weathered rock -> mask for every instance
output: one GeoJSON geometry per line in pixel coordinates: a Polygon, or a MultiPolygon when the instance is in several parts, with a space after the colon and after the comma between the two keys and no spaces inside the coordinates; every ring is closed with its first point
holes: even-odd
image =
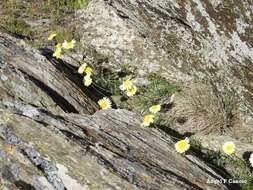
{"type": "Polygon", "coordinates": [[[80,12],[80,24],[82,28],[79,33],[83,35],[82,41],[83,47],[87,49],[86,54],[90,55],[95,58],[98,56],[117,68],[126,65],[142,77],[151,72],[158,72],[163,76],[171,80],[189,80],[197,76],[200,79],[207,79],[216,85],[216,88],[220,91],[233,89],[240,95],[241,109],[252,114],[253,96],[252,84],[253,40],[252,34],[253,26],[253,15],[252,0],[241,1],[199,0],[180,1],[176,0],[93,0],[86,9],[80,12]]]}
{"type": "Polygon", "coordinates": [[[70,68],[69,68],[63,63],[51,58],[48,59],[37,50],[30,47],[24,43],[24,41],[16,39],[13,37],[5,33],[0,31],[0,88],[1,92],[0,97],[2,99],[19,99],[25,102],[45,108],[52,111],[61,111],[79,113],[94,113],[97,109],[96,105],[90,98],[85,95],[85,89],[82,84],[82,79],[70,68]]]}
{"type": "Polygon", "coordinates": [[[197,136],[193,136],[201,142],[201,147],[206,149],[208,150],[212,150],[216,152],[222,151],[222,145],[226,142],[233,141],[236,147],[235,155],[242,159],[248,159],[251,152],[252,152],[253,148],[253,146],[252,144],[243,142],[237,139],[235,139],[230,136],[225,136],[221,135],[217,136],[213,135],[195,135],[197,136]],[[248,152],[249,156],[248,154],[245,158],[245,153],[246,155],[248,152]]]}
{"type": "Polygon", "coordinates": [[[227,176],[216,171],[192,152],[182,155],[178,154],[174,149],[174,137],[155,129],[144,128],[140,127],[141,118],[139,114],[123,110],[115,110],[99,111],[92,115],[86,115],[82,113],[93,113],[96,109],[95,103],[86,96],[84,92],[78,84],[73,72],[62,63],[53,60],[49,61],[37,51],[26,45],[21,41],[1,32],[0,37],[0,93],[0,181],[1,189],[47,190],[120,189],[148,189],[152,190],[169,189],[203,189],[207,190],[228,189],[238,189],[237,185],[207,183],[207,180],[220,180],[227,176]]]}
{"type": "Polygon", "coordinates": [[[226,187],[222,184],[208,184],[206,180],[218,180],[223,178],[202,161],[193,154],[189,153],[183,156],[175,152],[174,147],[174,142],[170,136],[160,131],[140,127],[140,115],[124,110],[114,110],[100,111],[91,116],[74,114],[67,114],[55,115],[51,113],[21,102],[1,101],[0,106],[2,113],[9,113],[8,119],[2,120],[0,127],[1,131],[1,147],[0,162],[3,187],[9,184],[14,184],[22,189],[51,189],[63,190],[64,188],[69,190],[94,189],[177,189],[235,189],[236,187],[226,187]]]}

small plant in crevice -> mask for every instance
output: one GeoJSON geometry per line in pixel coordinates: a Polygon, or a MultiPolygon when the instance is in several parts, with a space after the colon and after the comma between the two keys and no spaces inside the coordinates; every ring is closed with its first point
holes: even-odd
{"type": "Polygon", "coordinates": [[[225,168],[227,172],[232,176],[227,176],[227,180],[238,182],[238,181],[240,182],[236,184],[243,190],[250,190],[253,188],[253,184],[251,168],[249,166],[248,160],[241,159],[234,155],[229,154],[228,156],[225,152],[225,154],[221,152],[216,152],[208,150],[207,153],[202,155],[203,159],[207,160],[211,167],[221,172],[225,172],[224,169],[225,168]]]}
{"type": "Polygon", "coordinates": [[[194,154],[196,154],[203,160],[207,163],[207,165],[216,171],[219,172],[226,181],[225,183],[231,184],[233,181],[237,184],[234,184],[236,188],[244,190],[251,190],[253,186],[252,173],[252,169],[253,165],[250,164],[250,157],[245,159],[240,158],[235,154],[236,150],[236,145],[232,142],[224,142],[221,146],[219,151],[215,151],[207,149],[203,147],[202,148],[201,142],[193,137],[191,137],[190,140],[191,149],[189,151],[194,154]]]}
{"type": "Polygon", "coordinates": [[[146,85],[140,86],[140,90],[141,92],[139,96],[137,97],[135,102],[136,104],[137,105],[144,108],[148,105],[152,104],[156,102],[164,102],[168,100],[171,95],[172,94],[180,90],[179,86],[170,83],[166,80],[157,74],[149,74],[151,75],[147,78],[150,82],[150,83],[146,85]]]}

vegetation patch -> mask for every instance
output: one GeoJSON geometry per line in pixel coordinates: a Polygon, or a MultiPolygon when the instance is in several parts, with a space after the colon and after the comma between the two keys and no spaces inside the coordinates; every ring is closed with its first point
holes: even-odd
{"type": "Polygon", "coordinates": [[[180,91],[180,84],[173,84],[169,82],[165,79],[157,74],[151,74],[148,78],[149,83],[145,85],[138,86],[139,92],[137,95],[132,98],[132,104],[139,110],[143,112],[144,111],[148,109],[148,107],[154,104],[158,104],[162,105],[162,107],[167,103],[173,93],[180,91]]]}
{"type": "Polygon", "coordinates": [[[72,19],[75,24],[75,11],[79,9],[84,8],[89,4],[89,0],[50,0],[32,1],[10,0],[1,0],[0,5],[0,26],[11,32],[27,39],[27,42],[37,48],[47,47],[51,45],[46,39],[49,34],[53,32],[57,32],[59,40],[67,39],[71,39],[75,38],[78,42],[79,37],[74,24],[68,22],[72,19]]]}

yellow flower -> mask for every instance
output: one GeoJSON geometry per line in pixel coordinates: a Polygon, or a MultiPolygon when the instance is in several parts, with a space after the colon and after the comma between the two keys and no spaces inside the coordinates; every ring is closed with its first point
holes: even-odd
{"type": "Polygon", "coordinates": [[[142,124],[140,125],[147,127],[152,123],[154,122],[154,115],[150,114],[148,115],[144,115],[142,124]]]}
{"type": "Polygon", "coordinates": [[[91,79],[90,75],[86,75],[83,80],[84,85],[87,87],[91,85],[92,83],[92,77],[91,79]]]}
{"type": "Polygon", "coordinates": [[[252,168],[253,166],[253,153],[251,153],[249,160],[249,161],[251,165],[252,168]]]}
{"type": "Polygon", "coordinates": [[[83,64],[78,68],[78,72],[79,74],[83,74],[86,68],[87,64],[85,63],[83,64]]]}
{"type": "Polygon", "coordinates": [[[57,59],[61,58],[61,54],[62,52],[61,48],[57,48],[54,53],[53,56],[54,57],[58,58],[57,59]]]}
{"type": "Polygon", "coordinates": [[[222,147],[222,149],[224,152],[224,153],[229,155],[233,153],[235,150],[235,144],[233,142],[229,141],[230,142],[225,142],[222,147]]]}
{"type": "Polygon", "coordinates": [[[49,35],[48,40],[50,41],[55,37],[57,36],[57,33],[53,33],[49,35]]]}
{"type": "Polygon", "coordinates": [[[132,87],[127,89],[127,96],[131,96],[135,95],[137,91],[137,87],[133,85],[132,87]]]}
{"type": "Polygon", "coordinates": [[[56,49],[61,48],[62,48],[62,47],[61,43],[57,43],[56,47],[55,45],[56,49]]]}
{"type": "Polygon", "coordinates": [[[109,98],[105,97],[104,98],[99,100],[98,103],[101,109],[107,109],[111,108],[111,100],[110,102],[109,98]]]}
{"type": "Polygon", "coordinates": [[[91,67],[86,67],[85,72],[87,75],[91,75],[93,70],[92,69],[91,67]]]}
{"type": "Polygon", "coordinates": [[[150,112],[155,114],[156,113],[160,111],[161,110],[161,106],[159,105],[154,105],[150,107],[149,110],[150,112]]]}
{"type": "Polygon", "coordinates": [[[72,41],[68,42],[65,40],[62,44],[62,48],[67,49],[72,49],[74,46],[76,42],[75,40],[70,40],[72,41]]]}
{"type": "Polygon", "coordinates": [[[183,140],[178,141],[175,145],[175,148],[178,153],[182,153],[186,152],[190,147],[189,140],[187,137],[183,140]]]}
{"type": "Polygon", "coordinates": [[[123,91],[129,89],[133,86],[132,81],[129,79],[127,79],[123,81],[122,85],[120,85],[120,89],[123,91]]]}

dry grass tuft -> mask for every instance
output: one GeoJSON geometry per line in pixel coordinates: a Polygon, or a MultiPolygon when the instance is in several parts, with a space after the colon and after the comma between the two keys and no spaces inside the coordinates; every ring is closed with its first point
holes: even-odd
{"type": "Polygon", "coordinates": [[[171,118],[175,121],[183,120],[179,118],[184,118],[184,122],[176,126],[180,128],[179,130],[184,133],[188,132],[193,133],[199,133],[208,134],[213,132],[223,134],[221,133],[229,132],[234,123],[237,119],[237,104],[236,99],[234,94],[229,92],[224,93],[220,93],[208,83],[201,83],[198,82],[185,85],[180,94],[177,94],[174,99],[174,107],[169,114],[171,118]]]}

